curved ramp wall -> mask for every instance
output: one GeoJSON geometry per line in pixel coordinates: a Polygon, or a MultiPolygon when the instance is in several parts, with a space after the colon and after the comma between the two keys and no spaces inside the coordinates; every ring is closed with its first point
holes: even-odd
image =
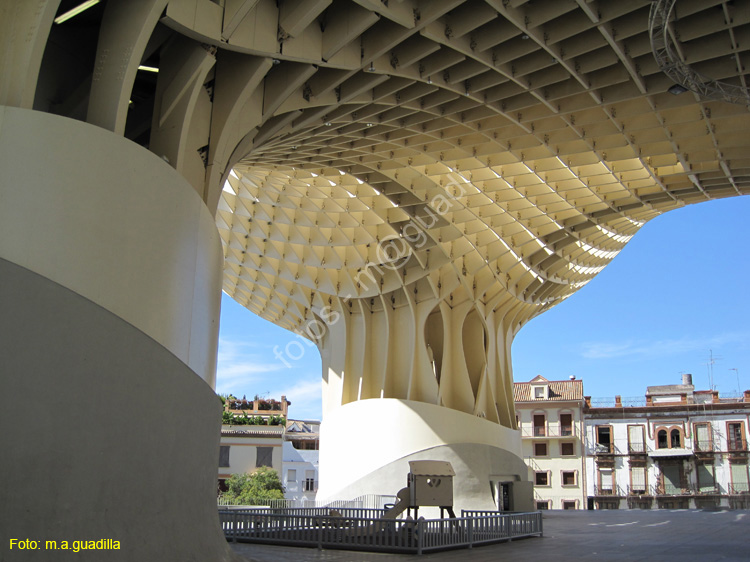
{"type": "Polygon", "coordinates": [[[88,124],[34,111],[0,107],[0,339],[6,352],[0,358],[0,470],[0,537],[4,542],[4,560],[90,560],[232,560],[219,527],[215,499],[221,405],[213,391],[221,281],[221,248],[212,217],[190,185],[159,158],[121,137],[88,124]],[[121,543],[118,551],[10,551],[9,538],[64,541],[111,539],[121,543]]]}

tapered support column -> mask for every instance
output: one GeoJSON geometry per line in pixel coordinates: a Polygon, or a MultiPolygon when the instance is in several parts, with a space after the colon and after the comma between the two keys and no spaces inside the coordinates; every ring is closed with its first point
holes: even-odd
{"type": "Polygon", "coordinates": [[[499,483],[514,483],[515,510],[531,508],[531,487],[526,481],[527,470],[521,459],[520,438],[515,426],[510,365],[504,355],[506,348],[503,310],[468,301],[452,307],[452,297],[415,299],[406,290],[407,306],[398,306],[386,297],[340,303],[336,310],[323,314],[329,321],[320,342],[323,361],[324,415],[321,439],[321,498],[348,499],[364,494],[394,494],[404,485],[409,460],[430,459],[451,461],[457,473],[455,491],[456,505],[465,509],[495,509],[494,492],[499,483]]]}
{"type": "Polygon", "coordinates": [[[0,526],[4,560],[232,560],[218,526],[215,491],[221,406],[213,391],[219,311],[221,251],[213,219],[191,186],[157,156],[110,132],[88,124],[28,110],[0,107],[0,311],[0,339],[4,349],[0,362],[0,526]],[[116,540],[120,549],[73,551],[73,541],[116,540]],[[41,540],[38,550],[9,550],[11,538],[41,540]],[[50,553],[46,541],[56,541],[59,550],[50,553]]]}

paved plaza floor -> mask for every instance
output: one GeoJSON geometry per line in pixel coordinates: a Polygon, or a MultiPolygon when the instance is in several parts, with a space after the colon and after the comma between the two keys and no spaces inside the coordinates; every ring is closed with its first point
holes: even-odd
{"type": "Polygon", "coordinates": [[[527,562],[545,561],[667,561],[671,562],[750,561],[750,511],[656,510],[650,511],[624,510],[620,511],[552,511],[544,513],[544,537],[423,555],[423,556],[357,552],[338,550],[281,547],[238,543],[232,546],[235,552],[252,561],[263,562],[301,562],[316,561],[339,562],[384,562],[390,560],[405,562],[423,560],[453,562],[494,562],[505,559],[527,562]]]}

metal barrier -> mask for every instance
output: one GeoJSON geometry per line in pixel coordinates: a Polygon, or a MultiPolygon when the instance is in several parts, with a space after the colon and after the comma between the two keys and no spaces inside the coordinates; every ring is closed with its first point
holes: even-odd
{"type": "Polygon", "coordinates": [[[291,509],[282,514],[275,510],[219,510],[220,520],[226,539],[234,541],[359,550],[421,554],[427,552],[500,542],[543,534],[542,517],[541,512],[519,513],[482,512],[462,512],[462,518],[427,520],[400,519],[396,520],[381,519],[377,516],[357,516],[358,512],[379,510],[342,509],[342,516],[296,513],[307,510],[291,509]]]}

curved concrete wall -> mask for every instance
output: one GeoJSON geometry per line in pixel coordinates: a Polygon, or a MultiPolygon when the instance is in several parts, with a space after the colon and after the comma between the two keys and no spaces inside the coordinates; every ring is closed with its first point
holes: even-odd
{"type": "Polygon", "coordinates": [[[3,545],[2,560],[225,561],[234,559],[220,530],[215,501],[221,406],[212,388],[215,370],[221,279],[221,248],[213,219],[190,185],[163,161],[130,141],[91,125],[39,112],[0,107],[0,342],[9,353],[0,354],[0,541],[3,545]],[[108,539],[120,542],[120,550],[88,551],[9,550],[9,538],[59,542],[108,539]]]}
{"type": "MultiPolygon", "coordinates": [[[[457,474],[454,483],[455,505],[460,509],[496,509],[489,482],[514,481],[530,500],[531,485],[526,481],[527,469],[522,460],[520,432],[463,412],[421,402],[395,399],[370,399],[350,403],[327,413],[321,426],[320,485],[318,496],[322,499],[350,499],[366,493],[393,495],[405,485],[410,460],[446,460],[451,462],[457,474]]],[[[528,509],[520,493],[516,509],[528,509]]]]}
{"type": "Polygon", "coordinates": [[[221,405],[211,388],[169,351],[126,322],[83,297],[24,268],[0,259],[0,342],[14,352],[0,356],[0,487],[0,536],[3,561],[207,561],[233,560],[220,530],[215,499],[221,405]],[[80,541],[103,539],[119,540],[120,550],[46,551],[44,541],[80,541]],[[9,539],[42,540],[39,550],[10,550],[9,539]]]}
{"type": "Polygon", "coordinates": [[[0,257],[29,269],[68,288],[121,317],[171,351],[210,384],[214,385],[220,305],[222,250],[213,217],[188,182],[157,156],[124,138],[88,124],[45,113],[0,106],[0,257]]]}

